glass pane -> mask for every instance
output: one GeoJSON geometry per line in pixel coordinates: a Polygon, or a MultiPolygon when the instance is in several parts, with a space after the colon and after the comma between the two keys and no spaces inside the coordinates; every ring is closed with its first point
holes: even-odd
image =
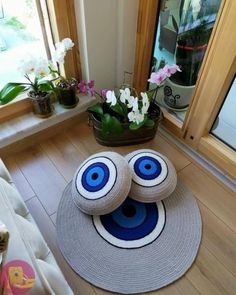
{"type": "Polygon", "coordinates": [[[161,0],[161,3],[154,49],[151,71],[156,71],[165,64],[171,64],[175,63],[179,65],[182,71],[175,74],[165,81],[164,86],[160,89],[157,97],[160,104],[166,108],[182,121],[184,120],[187,109],[189,105],[196,82],[198,74],[207,46],[214,25],[221,0],[161,0]]]}
{"type": "Polygon", "coordinates": [[[214,123],[212,128],[211,133],[225,143],[235,150],[236,150],[236,96],[236,80],[235,77],[227,95],[219,113],[214,123]]]}
{"type": "Polygon", "coordinates": [[[0,0],[0,77],[0,89],[8,82],[22,82],[23,80],[22,74],[18,70],[19,64],[26,56],[30,55],[39,57],[39,56],[47,58],[47,54],[43,35],[35,0],[0,0]]]}

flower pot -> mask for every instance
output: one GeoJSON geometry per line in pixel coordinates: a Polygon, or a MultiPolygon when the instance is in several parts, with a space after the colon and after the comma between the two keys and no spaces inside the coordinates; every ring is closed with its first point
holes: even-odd
{"type": "Polygon", "coordinates": [[[31,98],[33,107],[33,112],[34,110],[35,115],[41,118],[45,118],[50,117],[53,113],[54,108],[53,107],[51,101],[51,93],[43,92],[42,91],[41,95],[37,95],[33,92],[29,92],[29,97],[31,98]]]}
{"type": "Polygon", "coordinates": [[[108,136],[103,134],[102,131],[102,124],[100,120],[93,114],[91,113],[89,114],[90,118],[90,122],[92,123],[94,135],[97,142],[102,145],[109,146],[119,146],[137,144],[146,142],[154,138],[155,135],[158,127],[158,125],[162,117],[161,112],[161,111],[158,105],[154,104],[153,103],[153,108],[155,108],[154,112],[158,115],[151,119],[153,119],[155,123],[153,127],[149,127],[143,126],[136,130],[133,130],[129,129],[129,123],[122,123],[123,130],[124,130],[122,134],[113,134],[108,136]]]}
{"type": "Polygon", "coordinates": [[[57,87],[58,91],[58,100],[61,105],[65,108],[73,108],[78,104],[79,100],[76,94],[77,90],[76,87],[71,87],[67,88],[57,87]]]}
{"type": "Polygon", "coordinates": [[[175,83],[169,79],[166,79],[164,87],[164,100],[167,105],[173,108],[180,109],[186,108],[189,105],[195,85],[191,86],[186,86],[180,85],[175,83]]]}

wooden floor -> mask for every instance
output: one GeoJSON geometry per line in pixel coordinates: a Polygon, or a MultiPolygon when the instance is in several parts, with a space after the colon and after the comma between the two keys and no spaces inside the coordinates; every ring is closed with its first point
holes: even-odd
{"type": "MultiPolygon", "coordinates": [[[[212,294],[217,295],[236,294],[236,195],[223,185],[160,135],[158,135],[153,141],[143,145],[113,148],[112,150],[125,154],[135,149],[143,147],[156,149],[168,157],[174,164],[178,172],[178,177],[192,190],[196,197],[200,208],[203,222],[203,236],[199,253],[195,262],[189,271],[178,281],[167,287],[155,292],[145,293],[149,294],[178,295],[212,294]]],[[[91,154],[100,151],[110,149],[97,144],[90,129],[86,123],[80,123],[78,126],[19,153],[6,157],[4,161],[25,201],[54,255],[66,278],[76,295],[91,295],[112,294],[95,287],[86,282],[74,273],[64,260],[57,246],[55,236],[55,222],[57,206],[66,184],[71,180],[78,165],[91,154]]]]}

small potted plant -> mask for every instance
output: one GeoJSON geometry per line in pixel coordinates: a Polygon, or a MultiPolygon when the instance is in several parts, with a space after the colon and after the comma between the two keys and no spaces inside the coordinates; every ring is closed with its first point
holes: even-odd
{"type": "Polygon", "coordinates": [[[103,89],[99,95],[102,101],[88,108],[88,110],[93,127],[95,138],[100,144],[110,146],[118,146],[122,145],[135,144],[148,141],[154,137],[157,130],[158,124],[161,118],[161,111],[155,100],[155,96],[156,92],[165,79],[181,69],[176,65],[166,65],[165,67],[157,72],[153,73],[148,81],[154,84],[155,88],[146,92],[141,92],[139,96],[133,88],[122,88],[117,91],[103,89]]]}
{"type": "Polygon", "coordinates": [[[50,71],[48,61],[40,58],[29,57],[23,61],[19,69],[23,74],[25,78],[25,81],[16,83],[12,82],[6,84],[0,92],[0,104],[6,104],[13,100],[20,94],[26,92],[31,100],[33,105],[33,110],[36,115],[40,117],[45,118],[51,116],[53,112],[53,107],[51,103],[51,95],[54,90],[53,82],[44,78],[49,75],[50,71]]]}
{"type": "MultiPolygon", "coordinates": [[[[78,104],[79,100],[77,96],[78,82],[75,78],[70,78],[68,79],[60,75],[59,71],[54,69],[51,67],[50,69],[52,74],[56,75],[57,79],[55,82],[56,86],[56,90],[59,103],[65,108],[73,108],[78,104]]],[[[67,52],[73,48],[74,44],[70,38],[66,38],[62,40],[62,41],[55,44],[56,49],[55,50],[53,57],[54,63],[55,61],[58,65],[64,63],[64,60],[66,56],[67,52]]]]}

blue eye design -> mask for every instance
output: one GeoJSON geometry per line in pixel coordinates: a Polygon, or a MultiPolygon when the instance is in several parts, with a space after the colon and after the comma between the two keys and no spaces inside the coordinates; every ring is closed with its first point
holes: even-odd
{"type": "Polygon", "coordinates": [[[107,195],[111,190],[115,184],[117,176],[117,170],[115,164],[109,159],[105,157],[97,157],[91,159],[84,164],[79,170],[76,175],[75,182],[76,188],[78,193],[86,199],[95,200],[103,197],[107,195]]]}
{"type": "Polygon", "coordinates": [[[100,236],[113,245],[120,248],[139,248],[151,243],[161,234],[165,224],[165,210],[162,202],[154,203],[142,203],[129,198],[127,198],[121,206],[111,213],[100,216],[93,216],[93,222],[96,229],[100,236]]]}
{"type": "Polygon", "coordinates": [[[145,186],[150,187],[158,185],[163,182],[166,178],[168,174],[168,170],[167,165],[164,159],[160,156],[156,154],[148,152],[141,152],[143,153],[139,153],[134,156],[129,160],[129,164],[131,168],[133,171],[133,181],[138,184],[142,186],[145,186]]]}

